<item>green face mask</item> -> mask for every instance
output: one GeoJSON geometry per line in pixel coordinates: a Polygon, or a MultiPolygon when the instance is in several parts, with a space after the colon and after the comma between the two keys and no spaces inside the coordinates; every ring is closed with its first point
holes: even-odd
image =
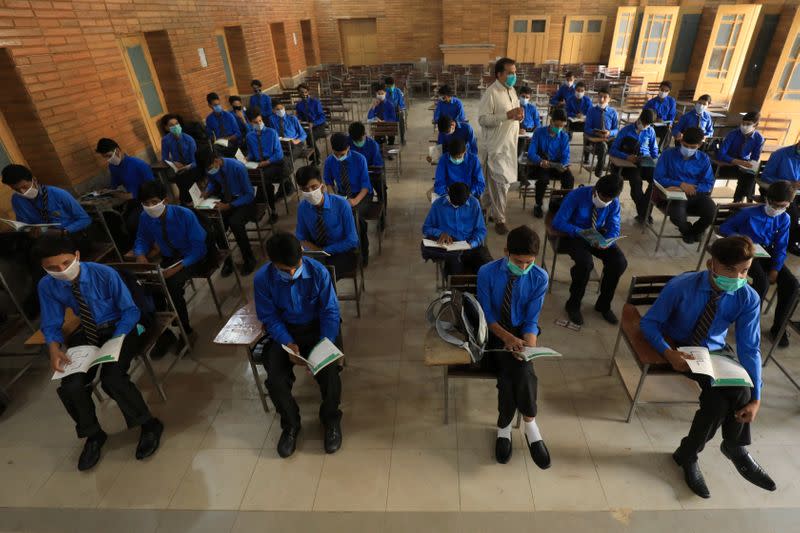
{"type": "Polygon", "coordinates": [[[353,142],[355,146],[360,148],[364,147],[366,141],[364,138],[363,140],[357,141],[353,141],[353,142]]]}
{"type": "Polygon", "coordinates": [[[558,135],[562,130],[562,128],[558,128],[554,126],[551,126],[551,130],[554,134],[558,135]]]}
{"type": "Polygon", "coordinates": [[[516,276],[522,276],[526,274],[534,267],[535,261],[528,265],[524,270],[515,264],[511,260],[507,260],[507,267],[512,274],[516,276]]]}
{"type": "Polygon", "coordinates": [[[724,291],[730,293],[734,292],[744,287],[747,283],[747,279],[743,278],[732,278],[719,275],[712,273],[714,277],[714,281],[719,288],[724,291]]]}

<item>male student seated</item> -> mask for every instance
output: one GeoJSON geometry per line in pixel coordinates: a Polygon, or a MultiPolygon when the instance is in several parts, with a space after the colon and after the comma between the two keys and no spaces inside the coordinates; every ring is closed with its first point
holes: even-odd
{"type": "Polygon", "coordinates": [[[333,153],[326,158],[323,171],[324,182],[329,188],[347,199],[354,211],[358,213],[359,233],[361,245],[362,263],[365,267],[368,265],[369,255],[368,225],[364,217],[368,214],[369,205],[373,197],[373,190],[369,176],[366,158],[357,152],[350,150],[349,137],[343,133],[336,132],[331,137],[331,147],[333,153]]]}
{"type": "Polygon", "coordinates": [[[520,128],[530,133],[541,126],[541,119],[536,104],[531,102],[532,98],[532,91],[530,87],[525,86],[520,89],[519,94],[520,107],[524,110],[524,117],[520,124],[520,128]]]}
{"type": "MultiPolygon", "coordinates": [[[[290,233],[276,233],[267,242],[267,253],[271,260],[258,271],[254,279],[254,297],[257,315],[273,341],[266,353],[264,364],[267,374],[266,387],[279,415],[282,432],[277,445],[277,453],[284,458],[291,456],[295,451],[301,424],[299,407],[291,392],[295,380],[294,365],[305,366],[305,362],[289,354],[282,345],[306,358],[321,340],[327,339],[341,348],[339,306],[333,281],[327,269],[317,261],[302,255],[301,243],[290,233]]],[[[334,453],[341,447],[342,439],[340,402],[341,392],[340,365],[332,362],[314,376],[320,388],[322,399],[319,414],[324,430],[324,448],[326,453],[334,453]]]]}
{"type": "Polygon", "coordinates": [[[175,176],[175,183],[179,190],[181,204],[191,204],[191,197],[188,191],[197,179],[198,173],[196,165],[196,158],[197,144],[193,137],[183,132],[181,116],[174,114],[167,114],[162,117],[160,124],[164,135],[161,142],[161,158],[163,162],[171,162],[177,169],[175,176]]]}
{"type": "Polygon", "coordinates": [[[384,167],[384,162],[380,146],[373,138],[367,136],[364,124],[360,122],[354,122],[349,125],[348,130],[351,150],[359,153],[366,158],[368,167],[384,167]]]}
{"type": "Polygon", "coordinates": [[[698,463],[698,455],[714,436],[718,428],[722,427],[721,453],[733,462],[737,471],[750,482],[766,490],[775,491],[775,484],[764,470],[751,456],[745,447],[751,443],[750,426],[759,411],[761,394],[760,312],[761,302],[756,291],[747,284],[748,271],[754,256],[754,247],[748,237],[734,236],[719,239],[712,244],[706,270],[678,275],[669,282],[640,322],[641,329],[646,339],[674,368],[699,384],[702,390],[699,399],[700,404],[689,431],[672,457],[683,470],[686,483],[695,494],[704,498],[711,497],[698,463]],[[730,325],[735,325],[736,355],[755,386],[731,386],[713,387],[711,378],[703,374],[692,373],[686,361],[693,356],[678,350],[683,346],[701,346],[713,351],[726,351],[726,339],[730,325]]]}
{"type": "MultiPolygon", "coordinates": [[[[781,148],[772,153],[762,171],[760,177],[765,183],[770,184],[780,180],[790,181],[796,192],[800,185],[800,141],[796,144],[781,148]]],[[[795,200],[791,202],[787,211],[791,219],[788,250],[795,255],[800,255],[800,213],[796,195],[795,200]]]]}
{"type": "Polygon", "coordinates": [[[226,147],[219,148],[227,155],[233,156],[241,143],[242,137],[239,126],[235,116],[231,113],[224,110],[221,104],[219,94],[212,92],[207,94],[206,99],[211,112],[206,118],[206,132],[209,138],[214,142],[224,140],[228,143],[226,147]]]}
{"type": "MultiPolygon", "coordinates": [[[[390,102],[386,100],[386,92],[383,86],[377,85],[373,87],[375,98],[368,112],[368,122],[399,122],[394,105],[390,102]]],[[[376,140],[379,144],[383,144],[387,139],[382,136],[377,136],[376,140]]],[[[388,144],[393,145],[395,141],[395,136],[388,136],[388,144]]]]}
{"type": "MultiPolygon", "coordinates": [[[[245,111],[241,97],[235,95],[229,96],[229,102],[231,106],[231,112],[235,117],[239,127],[240,139],[244,139],[250,130],[250,125],[245,113],[245,111]]],[[[241,145],[242,150],[246,153],[246,143],[242,142],[241,145]]]]}
{"type": "MultiPolygon", "coordinates": [[[[778,181],[771,184],[766,192],[766,204],[742,209],[723,223],[719,231],[722,236],[741,235],[749,237],[753,242],[760,245],[769,253],[770,257],[754,259],[748,273],[752,280],[752,286],[763,301],[771,284],[777,283],[777,303],[772,327],[770,331],[771,337],[776,338],[780,326],[791,311],[790,306],[800,288],[797,280],[785,263],[789,234],[790,218],[786,211],[794,197],[794,188],[788,181],[778,181]]],[[[784,333],[778,341],[781,348],[789,345],[788,335],[784,333]]]]}
{"type": "MultiPolygon", "coordinates": [[[[202,194],[203,198],[215,197],[221,199],[213,207],[221,216],[226,229],[230,228],[244,260],[240,272],[245,277],[254,271],[256,260],[252,250],[246,227],[247,223],[256,219],[255,192],[245,165],[236,159],[222,157],[207,149],[198,152],[198,165],[206,172],[207,186],[202,194]]],[[[223,278],[233,273],[233,258],[228,257],[220,272],[223,278]]],[[[222,245],[227,247],[227,241],[222,245]]]]}
{"type": "Polygon", "coordinates": [[[586,87],[584,82],[578,82],[575,86],[575,90],[573,94],[567,98],[565,107],[569,123],[568,134],[571,141],[574,132],[580,132],[584,130],[586,117],[589,113],[592,107],[592,101],[590,97],[586,95],[586,87]]]}
{"type": "Polygon", "coordinates": [[[69,347],[89,345],[99,347],[112,338],[124,336],[118,360],[95,365],[89,371],[70,374],[61,379],[57,393],[67,412],[74,421],[78,437],[86,440],[77,465],[80,471],[89,470],[97,464],[107,437],[97,418],[92,393],[94,380],[99,370],[100,387],[116,402],[122,413],[128,428],[141,427],[141,432],[135,455],[137,461],[149,457],[158,449],[164,425],[152,415],[140,391],[131,380],[128,371],[132,359],[141,354],[143,329],[141,313],[121,277],[113,268],[92,262],[81,262],[74,241],[68,237],[51,234],[42,237],[36,244],[34,251],[47,275],[39,281],[38,289],[41,311],[41,329],[48,347],[52,371],[63,372],[71,361],[67,351],[69,347]],[[80,320],[80,326],[68,339],[64,338],[62,330],[65,312],[69,307],[80,320]]]}
{"type": "Polygon", "coordinates": [[[477,297],[483,310],[489,330],[488,350],[501,350],[487,352],[481,362],[482,366],[495,370],[497,375],[498,403],[497,436],[495,450],[496,460],[502,464],[508,463],[512,454],[512,422],[517,411],[523,415],[526,444],[535,464],[542,469],[550,468],[551,462],[549,452],[543,440],[535,419],[537,412],[537,377],[532,363],[523,361],[515,353],[526,347],[535,347],[540,333],[538,322],[548,285],[547,273],[535,264],[540,244],[538,236],[529,226],[521,226],[509,232],[504,252],[505,257],[486,264],[479,270],[477,284],[477,297]]]}
{"type": "Polygon", "coordinates": [[[456,138],[451,140],[447,147],[446,153],[439,160],[436,170],[434,184],[434,193],[439,196],[446,196],[449,185],[455,182],[461,182],[466,184],[474,196],[479,199],[485,189],[486,185],[480,162],[477,156],[467,151],[464,141],[456,138]]]}
{"type": "Polygon", "coordinates": [[[651,184],[654,170],[652,165],[659,155],[659,151],[654,130],[651,126],[654,120],[654,111],[650,109],[644,109],[635,123],[627,125],[620,130],[610,150],[610,156],[626,160],[636,165],[632,167],[620,167],[620,173],[624,179],[628,180],[630,188],[630,193],[636,207],[636,221],[644,225],[648,201],[643,191],[643,180],[651,184]],[[648,163],[642,167],[643,161],[648,163]]]}
{"type": "Polygon", "coordinates": [[[584,161],[587,161],[588,153],[593,150],[597,159],[595,174],[599,178],[602,174],[605,157],[611,144],[618,133],[619,127],[619,121],[617,111],[609,106],[610,95],[607,89],[601,88],[598,92],[598,104],[588,111],[584,125],[584,161]],[[589,137],[599,140],[591,141],[589,137]]]}
{"type": "Polygon", "coordinates": [[[280,139],[288,141],[291,152],[291,156],[296,159],[302,154],[303,150],[302,144],[307,140],[307,134],[296,116],[287,113],[283,103],[277,102],[273,109],[274,113],[269,118],[269,126],[277,132],[280,139]]]}
{"type": "Polygon", "coordinates": [[[561,84],[553,95],[550,100],[550,105],[556,107],[565,107],[568,98],[572,96],[575,92],[575,75],[571,72],[567,72],[565,75],[565,82],[561,84]]]}
{"type": "Polygon", "coordinates": [[[600,294],[594,307],[608,323],[617,324],[618,319],[610,308],[618,282],[627,267],[627,260],[616,242],[604,247],[602,243],[588,240],[581,236],[581,232],[588,229],[594,229],[606,239],[616,238],[620,236],[620,205],[619,198],[624,182],[615,175],[607,175],[600,178],[594,187],[581,187],[572,191],[566,195],[552,222],[552,228],[568,235],[560,239],[558,253],[567,253],[575,261],[571,271],[572,282],[570,288],[570,296],[565,306],[570,321],[579,325],[583,325],[583,318],[580,307],[593,267],[593,256],[599,258],[603,263],[603,271],[600,286],[600,294]]]}
{"type": "Polygon", "coordinates": [[[246,135],[247,153],[247,160],[251,162],[257,162],[265,182],[265,194],[271,212],[269,220],[273,223],[278,220],[278,216],[275,201],[275,190],[272,184],[279,184],[283,183],[286,170],[286,165],[283,151],[278,134],[274,129],[267,127],[258,109],[248,109],[247,116],[251,124],[251,131],[246,135]]]}
{"type": "MultiPolygon", "coordinates": [[[[709,157],[699,149],[703,141],[703,132],[697,128],[688,128],[683,134],[678,146],[665,150],[657,162],[653,179],[667,190],[683,191],[688,200],[671,200],[668,214],[671,222],[676,225],[681,234],[683,241],[688,244],[696,243],[713,221],[716,207],[711,195],[715,182],[709,157]],[[698,220],[692,224],[687,221],[687,216],[699,216],[698,220]]],[[[650,199],[652,183],[645,196],[650,199]]]]}
{"type": "Polygon", "coordinates": [[[469,186],[462,182],[454,182],[447,188],[447,195],[437,198],[432,204],[422,228],[424,238],[436,241],[440,244],[447,245],[464,240],[469,244],[470,250],[450,251],[422,246],[422,259],[441,259],[444,263],[444,276],[467,274],[477,274],[480,267],[492,260],[491,254],[484,243],[487,231],[479,200],[470,194],[469,186]]]}
{"type": "Polygon", "coordinates": [[[647,101],[643,109],[651,109],[656,113],[655,123],[664,124],[654,127],[659,146],[661,146],[669,130],[677,115],[676,102],[674,98],[669,94],[673,86],[670,81],[665,80],[660,83],[658,95],[647,101]]]}
{"type": "Polygon", "coordinates": [[[452,88],[448,85],[442,85],[438,90],[439,100],[436,102],[432,121],[436,124],[441,116],[448,116],[459,123],[466,122],[467,120],[462,102],[459,98],[455,97],[452,88]]]}
{"type": "Polygon", "coordinates": [[[251,80],[251,88],[253,89],[253,93],[249,99],[248,109],[259,109],[263,117],[269,117],[272,113],[272,102],[270,97],[267,93],[263,92],[261,80],[256,79],[251,80]]]}
{"type": "Polygon", "coordinates": [[[687,128],[694,127],[698,128],[703,132],[704,138],[712,137],[714,131],[713,124],[713,120],[707,109],[711,103],[711,97],[707,94],[699,97],[692,110],[683,114],[678,121],[672,128],[672,135],[676,142],[680,141],[687,128]]]}
{"type": "Polygon", "coordinates": [[[138,263],[149,263],[159,252],[161,257],[160,264],[165,269],[162,273],[182,325],[187,334],[192,334],[184,293],[184,285],[200,267],[207,254],[206,233],[194,212],[187,208],[170,204],[163,186],[159,181],[145,183],[141,188],[140,194],[143,210],[140,220],[137,236],[132,252],[138,263]]]}
{"type": "Polygon", "coordinates": [[[764,137],[756,129],[760,116],[759,112],[748,112],[742,118],[741,125],[727,134],[717,154],[717,160],[726,163],[732,166],[720,166],[718,174],[719,179],[737,179],[737,184],[734,196],[734,202],[740,202],[746,199],[752,202],[755,192],[755,182],[756,174],[751,165],[759,161],[764,143],[764,137]]]}
{"type": "Polygon", "coordinates": [[[300,84],[297,89],[301,99],[295,106],[295,112],[300,120],[311,124],[312,132],[307,131],[307,144],[315,149],[315,162],[319,162],[319,150],[316,145],[316,141],[325,138],[327,134],[326,127],[326,117],[320,100],[310,95],[309,88],[306,84],[300,84]],[[314,141],[312,144],[312,136],[314,141]]]}
{"type": "Polygon", "coordinates": [[[559,179],[563,189],[571,189],[574,184],[574,178],[569,168],[570,152],[569,139],[563,128],[567,125],[567,119],[565,111],[557,108],[551,113],[549,126],[543,126],[536,130],[530,142],[527,157],[531,165],[529,171],[528,178],[535,181],[535,199],[536,203],[533,211],[534,217],[543,218],[543,213],[542,203],[550,179],[559,179]]]}
{"type": "MultiPolygon", "coordinates": [[[[467,123],[459,123],[448,116],[444,115],[439,118],[437,122],[438,133],[437,144],[441,146],[443,154],[446,152],[447,147],[451,140],[456,139],[462,139],[466,145],[469,152],[476,156],[478,155],[478,150],[476,137],[473,128],[467,123]]],[[[428,162],[432,162],[431,156],[427,156],[428,162]]]]}

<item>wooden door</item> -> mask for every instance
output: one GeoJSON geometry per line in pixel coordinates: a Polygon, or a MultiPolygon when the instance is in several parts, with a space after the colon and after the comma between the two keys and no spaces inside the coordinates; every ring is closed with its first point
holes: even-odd
{"type": "Polygon", "coordinates": [[[672,41],[665,78],[671,81],[673,85],[672,95],[676,96],[680,90],[685,88],[685,81],[688,77],[692,54],[697,40],[702,14],[702,6],[690,5],[683,5],[680,9],[674,34],[672,41]]]}
{"type": "Polygon", "coordinates": [[[650,82],[660,82],[664,77],[670,55],[670,51],[678,18],[680,7],[653,7],[647,6],[644,11],[641,29],[632,68],[632,77],[643,77],[645,85],[650,82]]]}
{"type": "Polygon", "coordinates": [[[375,18],[368,19],[341,19],[339,22],[344,64],[348,66],[359,65],[371,65],[380,63],[377,35],[377,23],[375,18]]]}
{"type": "Polygon", "coordinates": [[[714,104],[726,104],[730,103],[742,69],[746,53],[753,35],[761,8],[759,4],[740,4],[738,5],[725,5],[718,7],[711,34],[697,82],[695,94],[695,98],[703,94],[709,94],[714,104]]]}
{"type": "MultiPolygon", "coordinates": [[[[18,146],[10,128],[1,111],[0,114],[0,170],[9,164],[27,164],[18,146]]],[[[2,187],[0,190],[0,217],[14,219],[13,211],[11,207],[11,199],[13,192],[10,187],[2,187]]]]}
{"type": "Polygon", "coordinates": [[[800,9],[794,13],[787,37],[784,43],[763,102],[760,104],[762,121],[774,118],[791,120],[791,124],[783,140],[778,143],[785,145],[797,142],[800,131],[800,9]]]}
{"type": "Polygon", "coordinates": [[[143,36],[123,37],[120,42],[122,49],[124,61],[132,87],[135,93],[138,106],[154,151],[160,154],[160,144],[162,133],[158,126],[158,122],[166,112],[166,104],[147,45],[143,36]]]}
{"type": "Polygon", "coordinates": [[[565,22],[560,63],[565,64],[588,63],[600,63],[601,53],[606,17],[602,16],[567,16],[565,22]]]}
{"type": "Polygon", "coordinates": [[[225,73],[228,95],[237,95],[238,91],[233,69],[233,63],[232,63],[226,38],[224,29],[215,30],[215,36],[217,45],[223,66],[224,73],[225,73]]]}
{"type": "Polygon", "coordinates": [[[629,53],[636,23],[637,7],[618,7],[617,14],[611,48],[608,63],[608,67],[626,70],[629,53]]]}
{"type": "Polygon", "coordinates": [[[509,19],[509,28],[507,48],[507,56],[513,58],[518,62],[543,64],[546,59],[549,27],[549,16],[537,15],[512,15],[509,19]]]}

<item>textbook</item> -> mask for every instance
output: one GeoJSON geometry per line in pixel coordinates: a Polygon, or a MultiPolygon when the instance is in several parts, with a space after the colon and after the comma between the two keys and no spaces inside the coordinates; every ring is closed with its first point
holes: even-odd
{"type": "Polygon", "coordinates": [[[758,258],[770,258],[771,256],[760,244],[756,243],[754,243],[755,251],[755,257],[758,258]]]}
{"type": "Polygon", "coordinates": [[[639,167],[644,168],[654,168],[656,165],[656,161],[653,157],[645,156],[640,158],[638,163],[639,167]]]}
{"type": "Polygon", "coordinates": [[[308,250],[304,248],[302,248],[302,253],[313,257],[330,257],[331,254],[323,250],[308,250]]]}
{"type": "Polygon", "coordinates": [[[738,362],[731,358],[724,355],[714,354],[709,353],[709,350],[705,347],[691,346],[693,347],[678,347],[678,351],[684,352],[692,355],[695,359],[687,359],[686,361],[691,371],[695,373],[707,375],[712,378],[712,386],[716,387],[731,386],[742,386],[753,387],[753,383],[748,373],[738,362]]]}
{"type": "Polygon", "coordinates": [[[323,338],[313,349],[307,359],[294,352],[286,345],[282,345],[283,349],[296,357],[305,361],[312,374],[315,375],[327,366],[332,363],[345,356],[328,338],[323,338]]]}
{"type": "Polygon", "coordinates": [[[85,373],[93,366],[108,362],[114,362],[118,361],[125,335],[110,338],[106,343],[99,347],[88,345],[75,346],[67,350],[66,355],[71,359],[70,363],[64,365],[64,372],[56,371],[53,375],[52,380],[58,380],[70,375],[77,373],[85,373]]]}
{"type": "Polygon", "coordinates": [[[169,160],[164,161],[175,173],[179,173],[188,169],[189,167],[190,166],[186,165],[179,169],[175,163],[169,160]]]}
{"type": "Polygon", "coordinates": [[[568,122],[572,123],[581,122],[585,122],[585,117],[568,117],[568,122]]]}
{"type": "Polygon", "coordinates": [[[429,152],[429,156],[432,163],[437,163],[442,155],[442,145],[436,144],[428,147],[429,152]]]}
{"type": "Polygon", "coordinates": [[[625,237],[622,235],[612,238],[606,238],[595,229],[593,228],[587,228],[579,232],[580,236],[590,243],[592,246],[600,248],[608,248],[617,241],[625,237]]]}
{"type": "Polygon", "coordinates": [[[246,158],[242,152],[241,149],[237,149],[236,153],[235,154],[235,159],[244,164],[247,165],[248,162],[246,158]]]}
{"type": "Polygon", "coordinates": [[[227,147],[229,146],[229,142],[227,139],[221,138],[223,139],[218,139],[213,143],[215,144],[223,147],[227,147]]]}
{"type": "Polygon", "coordinates": [[[464,241],[456,241],[448,245],[441,244],[436,241],[428,239],[422,239],[423,246],[433,248],[443,249],[447,251],[464,251],[472,249],[468,242],[464,241]]]}
{"type": "Polygon", "coordinates": [[[59,227],[60,225],[55,223],[43,224],[29,224],[8,219],[4,219],[0,218],[0,221],[4,222],[9,225],[13,227],[16,231],[20,231],[29,228],[40,228],[59,227]]]}
{"type": "Polygon", "coordinates": [[[661,191],[667,200],[687,200],[686,194],[682,190],[678,191],[669,190],[662,185],[658,181],[652,180],[658,190],[661,191]]]}
{"type": "Polygon", "coordinates": [[[221,202],[221,199],[213,197],[203,199],[202,194],[199,188],[195,182],[189,190],[190,195],[192,199],[194,207],[197,209],[214,209],[216,203],[221,202]]]}
{"type": "Polygon", "coordinates": [[[250,170],[254,170],[259,168],[259,163],[257,162],[248,162],[250,161],[246,162],[245,163],[246,168],[250,170]]]}
{"type": "Polygon", "coordinates": [[[525,347],[519,352],[517,352],[517,355],[521,355],[525,361],[531,361],[538,358],[549,357],[562,357],[562,354],[559,353],[552,349],[544,347],[525,347]]]}

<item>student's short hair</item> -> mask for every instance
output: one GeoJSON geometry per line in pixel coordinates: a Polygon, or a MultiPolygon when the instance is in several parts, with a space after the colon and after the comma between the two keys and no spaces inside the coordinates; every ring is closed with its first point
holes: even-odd
{"type": "Polygon", "coordinates": [[[750,238],[746,236],[737,235],[716,239],[710,248],[710,255],[719,262],[726,266],[733,266],[751,259],[755,256],[755,248],[750,238]]]}
{"type": "Polygon", "coordinates": [[[36,241],[32,251],[33,256],[40,261],[46,258],[52,257],[64,254],[69,254],[74,255],[78,248],[74,240],[68,235],[63,235],[59,233],[48,232],[41,235],[36,241]]]}
{"type": "Polygon", "coordinates": [[[518,91],[519,93],[520,94],[532,94],[532,89],[528,86],[524,86],[518,91]]]}
{"type": "Polygon", "coordinates": [[[222,157],[217,154],[210,148],[207,146],[202,146],[197,149],[196,155],[196,163],[197,167],[201,172],[205,172],[208,168],[217,158],[222,157]]]}
{"type": "Polygon", "coordinates": [[[395,81],[393,77],[389,76],[384,79],[385,86],[386,85],[394,85],[395,83],[395,81]]]}
{"type": "Polygon", "coordinates": [[[540,241],[537,233],[527,225],[522,225],[510,231],[507,237],[506,247],[509,254],[518,255],[538,255],[540,245],[540,241]]]}
{"type": "Polygon", "coordinates": [[[246,112],[245,113],[248,120],[249,121],[254,121],[257,117],[261,116],[261,112],[260,108],[257,106],[252,108],[248,108],[246,112]]]}
{"type": "Polygon", "coordinates": [[[268,239],[266,243],[267,253],[271,262],[294,267],[300,263],[302,256],[302,247],[300,241],[296,238],[294,234],[286,232],[278,232],[268,239]]]}
{"type": "Polygon", "coordinates": [[[793,185],[785,180],[780,180],[772,183],[769,187],[766,193],[767,199],[774,202],[784,202],[791,201],[794,197],[795,193],[793,185]]]}
{"type": "Polygon", "coordinates": [[[495,62],[494,69],[494,73],[496,78],[505,71],[506,67],[507,66],[516,64],[515,60],[507,57],[502,57],[495,62]]]}
{"type": "Polygon", "coordinates": [[[711,102],[711,97],[709,94],[705,94],[703,95],[702,95],[696,100],[701,101],[705,101],[710,104],[711,102]]]}
{"type": "Polygon", "coordinates": [[[309,90],[309,86],[305,83],[302,83],[297,86],[298,93],[301,89],[309,90]]]}
{"type": "Polygon", "coordinates": [[[672,84],[671,82],[667,80],[660,81],[659,88],[663,87],[667,87],[671,92],[672,88],[672,84]]]}
{"type": "Polygon", "coordinates": [[[332,149],[335,151],[342,151],[346,149],[349,145],[349,140],[348,135],[341,132],[337,132],[332,134],[330,140],[332,149]]]}
{"type": "Polygon", "coordinates": [[[746,121],[754,123],[757,123],[760,119],[760,112],[756,111],[752,111],[745,113],[742,118],[742,121],[746,121]]]}
{"type": "Polygon", "coordinates": [[[213,101],[215,100],[219,100],[220,99],[219,95],[215,92],[211,92],[207,94],[206,99],[209,104],[213,101]]]}
{"type": "Polygon", "coordinates": [[[166,188],[160,180],[153,180],[142,183],[139,190],[139,200],[143,202],[150,199],[157,198],[162,200],[166,198],[167,196],[166,188]]]}
{"type": "Polygon", "coordinates": [[[241,102],[242,100],[242,98],[240,96],[236,95],[231,95],[228,100],[229,102],[229,104],[233,105],[233,102],[237,101],[241,102]]]}
{"type": "Polygon", "coordinates": [[[363,123],[359,121],[357,121],[350,124],[348,128],[348,132],[350,137],[355,140],[355,139],[359,139],[363,138],[366,134],[366,129],[363,123]]]}
{"type": "Polygon", "coordinates": [[[181,125],[183,125],[183,121],[181,116],[177,114],[171,113],[165,115],[160,119],[159,124],[162,130],[162,131],[166,131],[168,127],[167,125],[171,120],[175,119],[181,125]]]}
{"type": "Polygon", "coordinates": [[[617,198],[623,190],[624,182],[621,178],[613,174],[608,174],[598,179],[597,183],[595,185],[595,190],[600,194],[606,197],[617,198]]]}
{"type": "Polygon", "coordinates": [[[573,78],[575,77],[574,73],[571,71],[567,71],[565,74],[565,79],[568,78],[572,77],[573,78]]]}
{"type": "Polygon", "coordinates": [[[284,101],[279,99],[275,99],[272,104],[273,106],[273,108],[280,107],[278,106],[286,108],[285,107],[285,103],[284,101]]]}
{"type": "Polygon", "coordinates": [[[104,154],[112,151],[120,147],[119,146],[118,143],[112,139],[108,138],[102,138],[98,140],[96,147],[96,153],[100,154],[104,154]]]}
{"type": "Polygon", "coordinates": [[[586,86],[585,82],[581,81],[580,81],[575,84],[575,88],[576,90],[580,87],[584,88],[584,90],[586,86]]]}
{"type": "Polygon", "coordinates": [[[250,83],[251,87],[254,86],[262,87],[262,82],[258,79],[252,79],[250,83]]]}
{"type": "Polygon", "coordinates": [[[567,116],[566,111],[562,108],[558,108],[551,111],[550,118],[551,122],[554,121],[560,121],[567,122],[567,116]]]}
{"type": "Polygon", "coordinates": [[[17,164],[9,164],[2,169],[2,183],[11,186],[15,185],[22,181],[31,181],[33,178],[31,171],[25,166],[17,164]]]}
{"type": "Polygon", "coordinates": [[[456,205],[464,205],[468,200],[471,193],[469,187],[465,182],[455,181],[449,185],[447,189],[450,202],[456,205]]]}
{"type": "Polygon", "coordinates": [[[682,141],[688,144],[699,144],[703,141],[704,137],[704,132],[700,128],[694,127],[688,127],[683,133],[682,141]]]}
{"type": "Polygon", "coordinates": [[[299,168],[295,174],[295,178],[296,182],[299,187],[303,187],[307,185],[312,179],[316,179],[322,182],[320,170],[318,166],[312,165],[307,165],[299,168]]]}
{"type": "Polygon", "coordinates": [[[453,156],[462,154],[466,152],[466,144],[463,138],[452,138],[447,144],[447,152],[453,156]]]}
{"type": "Polygon", "coordinates": [[[449,115],[441,115],[437,122],[438,131],[443,132],[448,131],[454,121],[449,115]]]}
{"type": "Polygon", "coordinates": [[[438,91],[438,95],[441,96],[453,96],[453,91],[451,87],[446,84],[439,87],[438,91]]]}
{"type": "Polygon", "coordinates": [[[609,95],[610,97],[610,93],[607,87],[600,87],[597,91],[598,96],[604,94],[609,95]]]}
{"type": "Polygon", "coordinates": [[[640,114],[639,119],[643,125],[649,125],[654,123],[656,119],[655,113],[653,109],[644,109],[640,114]]]}

